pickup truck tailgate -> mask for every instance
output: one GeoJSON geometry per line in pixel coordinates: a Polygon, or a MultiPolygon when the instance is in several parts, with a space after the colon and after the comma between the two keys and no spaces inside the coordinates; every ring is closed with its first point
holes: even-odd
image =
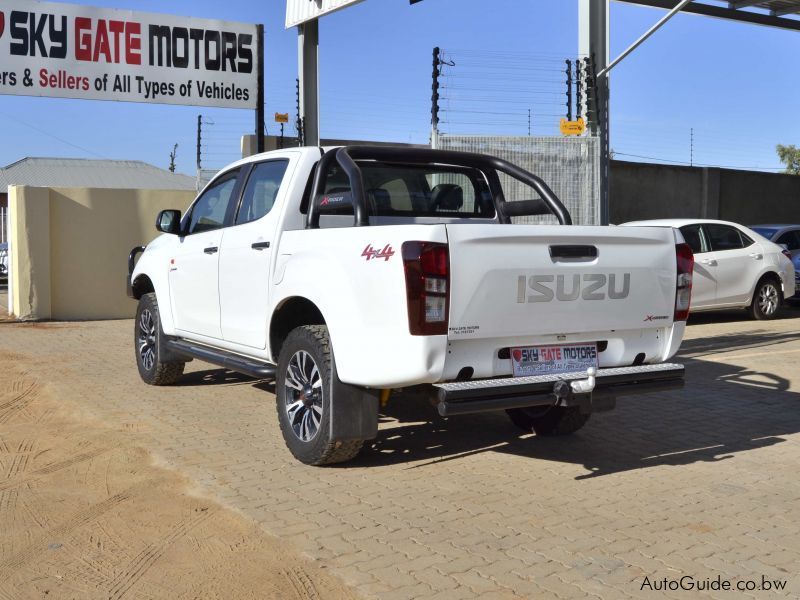
{"type": "Polygon", "coordinates": [[[468,225],[447,225],[451,277],[449,331],[449,340],[468,340],[530,337],[532,343],[540,336],[622,330],[639,330],[669,327],[673,321],[676,284],[676,256],[674,232],[669,228],[602,227],[514,225],[468,225]]]}

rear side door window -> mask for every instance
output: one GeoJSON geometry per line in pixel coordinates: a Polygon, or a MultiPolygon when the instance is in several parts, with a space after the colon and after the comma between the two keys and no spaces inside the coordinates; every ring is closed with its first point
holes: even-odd
{"type": "Polygon", "coordinates": [[[738,229],[727,225],[707,224],[703,226],[708,237],[710,245],[710,250],[716,252],[741,249],[753,243],[750,239],[740,233],[738,229]]]}
{"type": "Polygon", "coordinates": [[[247,223],[260,219],[272,210],[289,163],[286,159],[258,163],[253,167],[248,178],[242,199],[235,221],[236,225],[247,223]]]}

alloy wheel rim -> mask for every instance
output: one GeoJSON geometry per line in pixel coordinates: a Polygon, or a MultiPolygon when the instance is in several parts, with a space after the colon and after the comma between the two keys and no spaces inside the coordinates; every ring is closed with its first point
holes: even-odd
{"type": "Polygon", "coordinates": [[[761,289],[759,295],[759,307],[765,315],[772,315],[777,310],[778,302],[778,293],[776,287],[772,284],[766,284],[761,289]]]}
{"type": "Polygon", "coordinates": [[[144,368],[148,371],[153,368],[155,361],[155,351],[156,339],[155,320],[152,313],[149,309],[144,309],[141,313],[139,320],[138,347],[139,357],[144,368]]]}
{"type": "Polygon", "coordinates": [[[295,353],[289,361],[287,366],[284,386],[285,390],[285,410],[292,430],[296,437],[305,443],[314,439],[319,430],[323,413],[323,390],[321,373],[314,359],[308,352],[302,350],[295,353]]]}

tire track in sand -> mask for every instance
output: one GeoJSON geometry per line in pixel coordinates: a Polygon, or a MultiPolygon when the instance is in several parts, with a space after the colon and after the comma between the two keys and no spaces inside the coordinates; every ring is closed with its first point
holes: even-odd
{"type": "Polygon", "coordinates": [[[109,587],[109,600],[120,600],[136,584],[167,550],[172,543],[185,536],[193,529],[209,518],[215,511],[204,510],[180,521],[169,531],[157,540],[150,544],[135,557],[126,567],[111,583],[109,587]]]}
{"type": "Polygon", "coordinates": [[[0,581],[6,580],[24,564],[46,551],[50,540],[61,538],[76,529],[92,522],[132,497],[133,491],[129,489],[80,511],[61,524],[40,534],[36,539],[18,552],[0,561],[0,581]]]}
{"type": "Polygon", "coordinates": [[[111,450],[110,448],[100,448],[90,451],[84,452],[64,460],[53,463],[32,471],[28,473],[22,474],[15,478],[5,482],[0,482],[0,492],[20,485],[45,475],[48,475],[53,473],[97,457],[111,450]]]}
{"type": "Polygon", "coordinates": [[[11,390],[12,398],[6,401],[0,402],[0,425],[7,423],[11,418],[26,408],[39,394],[40,390],[40,386],[36,381],[28,382],[21,379],[17,379],[12,382],[11,390]]]}

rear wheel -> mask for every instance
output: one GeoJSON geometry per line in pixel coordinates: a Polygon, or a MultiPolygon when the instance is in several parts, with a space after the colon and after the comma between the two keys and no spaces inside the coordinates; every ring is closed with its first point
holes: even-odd
{"type": "Polygon", "coordinates": [[[749,311],[752,318],[758,320],[770,320],[776,318],[779,309],[782,303],[782,296],[779,285],[773,277],[766,277],[760,281],[756,287],[749,311]]]}
{"type": "Polygon", "coordinates": [[[590,415],[581,413],[579,407],[569,407],[554,406],[545,408],[537,407],[510,409],[506,411],[512,422],[520,428],[528,432],[532,431],[541,436],[550,436],[567,435],[575,432],[582,428],[589,419],[590,415]]]}
{"type": "Polygon", "coordinates": [[[290,332],[280,351],[277,369],[276,393],[278,418],[285,443],[295,458],[308,465],[323,465],[344,462],[354,458],[362,448],[363,440],[333,441],[331,437],[330,415],[332,402],[332,354],[327,327],[322,325],[301,326],[290,332]]]}
{"type": "Polygon", "coordinates": [[[175,383],[183,373],[185,362],[163,360],[163,334],[161,328],[159,311],[155,293],[150,293],[142,296],[139,302],[136,315],[134,337],[137,365],[140,376],[144,382],[153,385],[169,385],[175,383]]]}

